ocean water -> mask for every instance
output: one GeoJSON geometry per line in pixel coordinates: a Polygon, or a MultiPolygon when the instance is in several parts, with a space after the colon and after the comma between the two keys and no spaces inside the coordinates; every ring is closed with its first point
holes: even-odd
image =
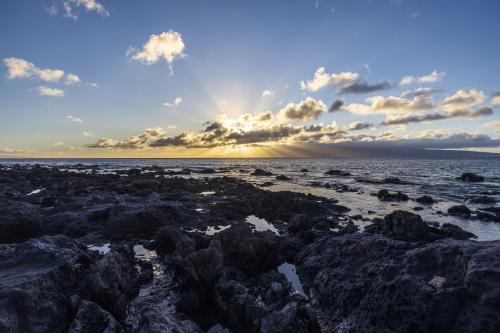
{"type": "MultiPolygon", "coordinates": [[[[6,166],[14,164],[39,164],[82,172],[87,168],[96,168],[102,172],[113,172],[117,170],[141,167],[157,166],[170,170],[213,168],[218,172],[214,174],[201,174],[193,173],[184,177],[208,177],[227,176],[238,177],[258,186],[267,181],[275,184],[265,188],[272,191],[286,190],[313,194],[329,198],[334,198],[351,209],[350,215],[360,214],[367,218],[381,217],[397,209],[409,210],[421,215],[423,219],[430,222],[453,223],[476,234],[479,240],[489,240],[500,239],[500,223],[479,221],[475,219],[464,219],[443,214],[453,205],[464,204],[474,211],[482,207],[499,206],[499,203],[483,205],[470,202],[474,197],[486,195],[500,201],[500,158],[423,159],[379,159],[369,158],[347,159],[331,159],[320,159],[23,159],[2,159],[0,163],[6,166]],[[431,206],[421,205],[412,200],[405,202],[390,202],[380,201],[374,194],[381,189],[403,192],[413,199],[425,194],[439,201],[431,206]],[[478,183],[466,183],[455,180],[464,172],[472,172],[485,176],[485,181],[478,183]],[[344,192],[333,189],[314,186],[314,182],[333,184],[337,187],[345,185],[356,190],[355,192],[344,192]],[[375,184],[370,181],[378,181],[389,177],[396,177],[409,184],[375,184]],[[349,172],[351,176],[332,176],[324,173],[333,169],[349,172]],[[252,176],[251,173],[257,168],[272,172],[272,176],[252,176]],[[292,179],[286,181],[276,180],[276,175],[284,175],[292,179]],[[416,206],[424,208],[420,211],[413,211],[416,206]],[[301,172],[306,168],[310,172],[301,172]]],[[[355,222],[362,228],[371,222],[359,220],[355,222]]]]}

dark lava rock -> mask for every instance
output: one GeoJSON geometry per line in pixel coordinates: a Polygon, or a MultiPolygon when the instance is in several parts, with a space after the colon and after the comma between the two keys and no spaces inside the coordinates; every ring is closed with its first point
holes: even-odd
{"type": "Polygon", "coordinates": [[[40,224],[41,218],[38,211],[38,207],[34,205],[23,202],[0,198],[0,243],[7,243],[20,242],[38,236],[40,233],[40,224]]]}
{"type": "Polygon", "coordinates": [[[314,297],[318,307],[323,311],[323,332],[500,332],[500,317],[498,311],[500,300],[500,241],[487,242],[440,240],[430,243],[411,243],[394,240],[378,235],[355,234],[318,239],[297,256],[298,272],[304,286],[314,297]]]}
{"type": "Polygon", "coordinates": [[[407,182],[400,179],[396,177],[387,177],[381,182],[387,184],[392,184],[403,185],[412,184],[409,182],[407,182]]]}
{"type": "Polygon", "coordinates": [[[380,190],[377,194],[378,199],[382,201],[405,201],[409,200],[408,196],[407,195],[400,192],[392,193],[384,189],[380,190]]]}
{"type": "Polygon", "coordinates": [[[252,173],[250,174],[253,176],[270,176],[274,175],[270,172],[260,169],[254,169],[256,170],[252,173]]]}
{"type": "Polygon", "coordinates": [[[96,303],[86,300],[82,300],[78,306],[78,309],[74,319],[67,333],[85,333],[96,332],[115,333],[123,332],[123,329],[117,320],[108,312],[103,309],[96,303]]]}
{"type": "Polygon", "coordinates": [[[306,168],[304,168],[299,171],[301,172],[308,172],[310,171],[306,168]]]}
{"type": "Polygon", "coordinates": [[[451,215],[460,217],[464,218],[468,218],[470,217],[472,212],[467,206],[463,205],[457,205],[450,207],[447,211],[449,215],[451,215]]]}
{"type": "Polygon", "coordinates": [[[366,227],[365,231],[369,233],[379,233],[394,239],[413,242],[424,241],[434,241],[438,239],[447,238],[466,239],[477,236],[466,231],[455,225],[446,224],[439,228],[431,226],[423,221],[419,215],[405,211],[397,210],[385,216],[383,221],[380,219],[374,219],[372,225],[366,227]]]}
{"type": "Polygon", "coordinates": [[[500,222],[500,213],[495,213],[497,214],[487,212],[477,211],[476,212],[476,218],[482,221],[495,222],[500,222]]]}
{"type": "Polygon", "coordinates": [[[46,236],[15,245],[0,245],[0,332],[64,332],[68,327],[87,332],[81,327],[89,325],[101,328],[109,327],[114,328],[119,327],[114,319],[119,320],[124,318],[128,303],[138,290],[135,280],[135,270],[132,262],[114,250],[100,258],[88,252],[83,245],[64,236],[46,236]],[[95,317],[93,322],[89,322],[90,315],[95,317]],[[84,302],[85,299],[96,304],[84,302]]]}
{"type": "Polygon", "coordinates": [[[274,185],[274,183],[272,182],[264,182],[258,186],[265,187],[269,187],[274,185]]]}
{"type": "Polygon", "coordinates": [[[423,195],[423,196],[417,198],[414,200],[422,204],[426,204],[430,205],[435,203],[436,201],[431,197],[427,195],[423,195]]]}
{"type": "Polygon", "coordinates": [[[421,211],[425,208],[418,206],[412,208],[414,209],[412,210],[417,211],[421,211]]]}
{"type": "Polygon", "coordinates": [[[341,176],[351,176],[351,173],[340,170],[330,170],[324,173],[328,175],[341,176]]]}
{"type": "Polygon", "coordinates": [[[466,182],[480,182],[484,181],[484,177],[473,173],[468,172],[463,174],[455,179],[460,180],[466,182]]]}
{"type": "Polygon", "coordinates": [[[237,224],[217,234],[217,237],[220,241],[223,252],[224,262],[224,266],[235,266],[247,274],[252,275],[271,270],[279,265],[281,261],[277,251],[278,237],[271,232],[260,232],[254,233],[248,224],[237,224]]]}
{"type": "Polygon", "coordinates": [[[278,175],[276,178],[277,180],[286,181],[290,180],[291,178],[288,177],[284,175],[278,175]]]}
{"type": "Polygon", "coordinates": [[[496,203],[497,201],[494,197],[486,196],[485,195],[481,196],[475,197],[470,200],[471,203],[482,204],[489,204],[496,203]]]}

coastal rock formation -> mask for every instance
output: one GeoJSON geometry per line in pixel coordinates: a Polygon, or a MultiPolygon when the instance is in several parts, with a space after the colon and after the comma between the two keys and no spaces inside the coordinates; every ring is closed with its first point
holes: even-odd
{"type": "Polygon", "coordinates": [[[320,239],[309,245],[298,257],[299,274],[305,287],[315,300],[322,311],[327,332],[480,332],[497,332],[500,328],[500,321],[497,316],[500,303],[500,241],[480,243],[472,241],[442,240],[429,243],[412,243],[394,240],[378,235],[355,234],[320,239]]]}
{"type": "Polygon", "coordinates": [[[476,174],[474,173],[468,172],[463,174],[455,179],[460,180],[466,182],[480,182],[484,181],[484,177],[476,174]]]}
{"type": "Polygon", "coordinates": [[[72,327],[73,331],[90,332],[83,329],[87,327],[117,329],[121,326],[116,321],[125,318],[127,304],[138,291],[135,279],[135,271],[131,262],[119,253],[112,251],[101,257],[86,250],[83,245],[64,236],[45,236],[15,245],[1,245],[0,251],[0,331],[25,332],[63,332],[65,328],[72,327]]]}
{"type": "Polygon", "coordinates": [[[408,196],[405,194],[400,192],[392,193],[384,189],[382,190],[381,190],[377,193],[377,197],[382,201],[405,201],[409,200],[408,196]]]}
{"type": "Polygon", "coordinates": [[[370,233],[377,233],[386,235],[388,237],[398,240],[417,242],[420,241],[433,241],[444,238],[466,239],[477,237],[473,234],[468,232],[453,224],[444,224],[438,228],[430,225],[424,222],[419,215],[404,211],[398,210],[385,216],[383,220],[379,219],[375,219],[373,224],[365,228],[366,231],[370,233]]]}

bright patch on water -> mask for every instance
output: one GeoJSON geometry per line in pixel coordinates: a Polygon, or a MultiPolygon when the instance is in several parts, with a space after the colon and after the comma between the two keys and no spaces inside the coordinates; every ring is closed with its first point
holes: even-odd
{"type": "Polygon", "coordinates": [[[278,229],[276,228],[270,223],[266,220],[261,218],[259,218],[254,215],[251,215],[246,218],[246,222],[251,224],[255,227],[255,231],[270,231],[276,234],[277,235],[279,235],[278,229]]]}
{"type": "Polygon", "coordinates": [[[45,188],[40,188],[42,189],[36,189],[31,192],[26,195],[29,196],[40,193],[40,192],[45,190],[45,188]]]}
{"type": "Polygon", "coordinates": [[[106,243],[102,245],[89,245],[88,244],[87,249],[94,251],[98,251],[101,254],[103,255],[107,253],[111,250],[110,245],[110,243],[106,243]]]}
{"type": "Polygon", "coordinates": [[[296,266],[292,264],[286,262],[278,266],[278,272],[279,272],[285,275],[288,280],[292,285],[292,287],[296,293],[297,293],[307,298],[307,296],[304,291],[301,281],[296,272],[296,266]]]}
{"type": "Polygon", "coordinates": [[[206,191],[199,193],[204,196],[207,196],[215,194],[217,192],[211,191],[206,191]]]}
{"type": "Polygon", "coordinates": [[[146,249],[143,245],[139,244],[133,246],[135,257],[138,259],[149,261],[152,259],[157,257],[157,252],[154,250],[150,250],[146,249]]]}

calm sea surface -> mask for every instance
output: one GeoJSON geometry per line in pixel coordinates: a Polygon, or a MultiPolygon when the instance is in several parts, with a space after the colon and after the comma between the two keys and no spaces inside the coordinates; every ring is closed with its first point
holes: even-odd
{"type": "MultiPolygon", "coordinates": [[[[361,214],[365,217],[381,217],[397,208],[412,211],[414,207],[420,206],[425,209],[417,212],[427,221],[450,222],[476,234],[480,240],[500,239],[500,223],[484,222],[473,219],[466,220],[437,213],[444,212],[452,205],[465,204],[473,210],[483,207],[500,206],[497,204],[480,205],[469,202],[472,198],[484,195],[500,200],[500,158],[428,159],[370,159],[365,159],[35,159],[1,159],[0,164],[4,165],[19,164],[39,164],[67,169],[79,163],[85,166],[97,166],[99,170],[110,172],[115,170],[156,165],[171,170],[210,168],[217,170],[217,174],[209,175],[194,174],[185,177],[202,177],[229,176],[238,177],[257,185],[269,180],[275,184],[265,189],[275,191],[286,190],[313,194],[338,199],[340,204],[347,206],[352,210],[349,214],[361,214]],[[402,192],[413,198],[426,194],[438,200],[438,203],[431,206],[420,205],[414,201],[395,203],[379,201],[373,194],[381,189],[402,192]],[[464,183],[454,179],[464,172],[473,172],[484,176],[486,181],[479,183],[464,183]],[[357,190],[356,192],[345,192],[313,186],[315,182],[346,185],[357,190]],[[405,185],[385,184],[376,184],[360,181],[382,180],[387,177],[396,177],[410,184],[405,185]],[[272,172],[274,176],[256,177],[249,175],[256,167],[272,172]],[[351,173],[353,176],[328,176],[325,171],[337,169],[351,173]],[[279,181],[274,178],[281,174],[290,177],[290,181],[279,181]],[[310,172],[300,172],[307,168],[310,172]],[[376,212],[369,215],[368,210],[376,212]]],[[[362,227],[370,222],[357,222],[362,227]]]]}

